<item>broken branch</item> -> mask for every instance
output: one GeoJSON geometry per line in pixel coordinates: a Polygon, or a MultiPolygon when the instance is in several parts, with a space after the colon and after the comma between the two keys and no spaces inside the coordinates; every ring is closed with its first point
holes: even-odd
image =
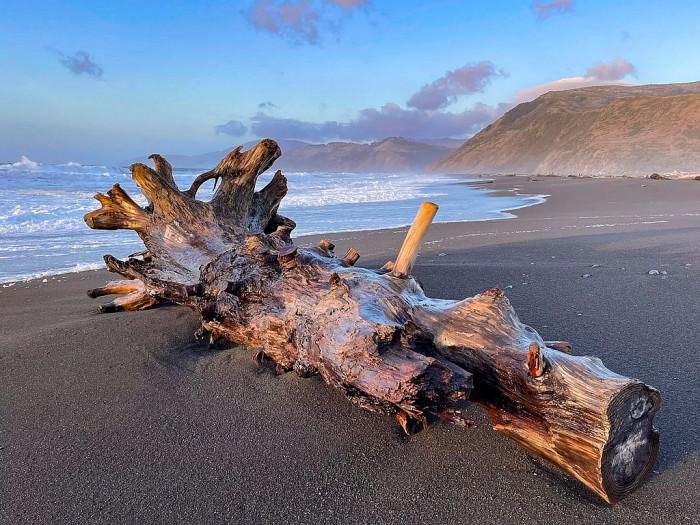
{"type": "Polygon", "coordinates": [[[420,207],[408,232],[394,264],[392,275],[403,278],[409,275],[415,262],[422,240],[439,208],[436,204],[429,202],[422,202],[420,207]]]}

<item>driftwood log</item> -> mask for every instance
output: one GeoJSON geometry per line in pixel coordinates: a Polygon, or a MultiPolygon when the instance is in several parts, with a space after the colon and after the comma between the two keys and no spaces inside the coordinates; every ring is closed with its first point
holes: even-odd
{"type": "Polygon", "coordinates": [[[654,464],[659,441],[652,421],[660,406],[659,392],[641,382],[612,373],[595,357],[571,355],[571,346],[564,342],[545,342],[535,330],[521,323],[503,292],[495,288],[461,301],[429,299],[410,272],[423,236],[438,207],[433,204],[423,204],[396,260],[377,270],[353,267],[360,255],[352,249],[342,258],[335,257],[332,242],[324,241],[310,250],[296,247],[289,236],[296,223],[277,212],[288,187],[279,170],[265,187],[255,192],[256,180],[282,153],[273,140],[264,140],[247,151],[234,150],[213,169],[199,176],[185,192],[177,188],[170,164],[159,155],[151,155],[155,170],[143,164],[131,165],[132,177],[150,203],[145,209],[136,204],[118,185],[96,197],[102,207],[84,216],[89,227],[99,229],[132,229],[140,235],[147,250],[124,261],[106,255],[106,267],[126,278],[89,292],[90,297],[119,293],[119,297],[101,308],[105,312],[148,308],[164,300],[194,308],[202,317],[201,335],[225,339],[257,350],[256,359],[272,361],[280,373],[292,370],[305,377],[317,374],[363,408],[394,415],[406,432],[418,430],[436,418],[461,423],[460,410],[470,397],[488,410],[495,429],[509,436],[533,453],[553,463],[610,503],[627,495],[648,477],[654,464]],[[197,189],[210,178],[220,182],[210,203],[196,200],[197,189]]]}

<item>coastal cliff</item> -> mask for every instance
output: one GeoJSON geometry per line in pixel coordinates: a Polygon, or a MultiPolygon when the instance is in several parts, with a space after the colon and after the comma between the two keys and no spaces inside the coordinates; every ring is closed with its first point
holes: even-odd
{"type": "Polygon", "coordinates": [[[510,173],[607,176],[643,176],[655,173],[700,174],[700,82],[689,83],[634,86],[598,86],[547,93],[530,102],[521,103],[467,141],[459,148],[430,166],[431,170],[452,173],[506,174],[510,173]]]}

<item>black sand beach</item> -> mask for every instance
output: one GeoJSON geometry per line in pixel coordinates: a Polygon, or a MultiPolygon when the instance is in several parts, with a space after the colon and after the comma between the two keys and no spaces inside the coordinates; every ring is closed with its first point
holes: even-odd
{"type": "MultiPolygon", "coordinates": [[[[87,298],[84,291],[104,283],[107,272],[88,272],[0,287],[0,523],[617,523],[700,523],[700,372],[698,312],[700,293],[700,183],[691,181],[608,180],[542,178],[535,181],[519,178],[500,178],[486,188],[552,195],[545,204],[517,211],[518,219],[433,225],[415,271],[430,296],[459,299],[495,286],[504,288],[523,321],[533,326],[547,339],[564,339],[573,343],[574,353],[599,356],[611,370],[642,380],[662,391],[663,405],[656,422],[661,434],[661,450],[653,478],[628,498],[611,508],[492,430],[477,405],[468,410],[475,426],[463,429],[441,423],[407,439],[392,419],[359,410],[319,380],[259,371],[249,350],[238,348],[210,350],[192,337],[198,321],[189,310],[170,306],[140,313],[97,314],[97,301],[87,298]]],[[[362,255],[359,265],[376,266],[395,256],[405,229],[327,235],[341,252],[352,244],[362,255]]],[[[299,239],[298,244],[312,243],[318,237],[299,239]]]]}

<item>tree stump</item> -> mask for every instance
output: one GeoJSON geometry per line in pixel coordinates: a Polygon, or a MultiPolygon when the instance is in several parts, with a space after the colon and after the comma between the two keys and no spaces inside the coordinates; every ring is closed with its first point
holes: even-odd
{"type": "Polygon", "coordinates": [[[282,154],[277,144],[268,138],[247,151],[237,147],[214,168],[198,177],[186,192],[177,188],[169,162],[159,155],[153,155],[155,170],[143,164],[131,165],[132,177],[150,204],[140,208],[118,185],[96,197],[102,207],[84,216],[89,227],[99,229],[132,229],[139,234],[147,250],[124,261],[105,255],[106,267],[126,278],[89,292],[90,297],[121,293],[119,298],[101,307],[103,312],[145,309],[165,300],[194,308],[201,315],[203,333],[255,349],[258,358],[274,361],[278,372],[294,371],[302,377],[319,374],[326,383],[341,390],[351,401],[367,409],[393,415],[407,432],[422,428],[437,418],[461,423],[460,411],[470,398],[486,408],[496,430],[507,435],[533,453],[553,463],[610,503],[630,493],[648,477],[654,464],[659,441],[652,421],[660,406],[660,393],[645,384],[610,372],[597,358],[571,355],[568,342],[545,342],[535,330],[521,323],[504,293],[496,288],[460,302],[427,298],[411,271],[421,240],[438,207],[430,203],[423,204],[396,260],[377,270],[354,267],[360,255],[354,248],[338,259],[329,240],[309,249],[295,247],[290,235],[296,223],[277,213],[288,183],[279,170],[265,187],[255,192],[256,179],[282,154]],[[211,202],[196,200],[197,189],[210,178],[220,181],[211,202]]]}

